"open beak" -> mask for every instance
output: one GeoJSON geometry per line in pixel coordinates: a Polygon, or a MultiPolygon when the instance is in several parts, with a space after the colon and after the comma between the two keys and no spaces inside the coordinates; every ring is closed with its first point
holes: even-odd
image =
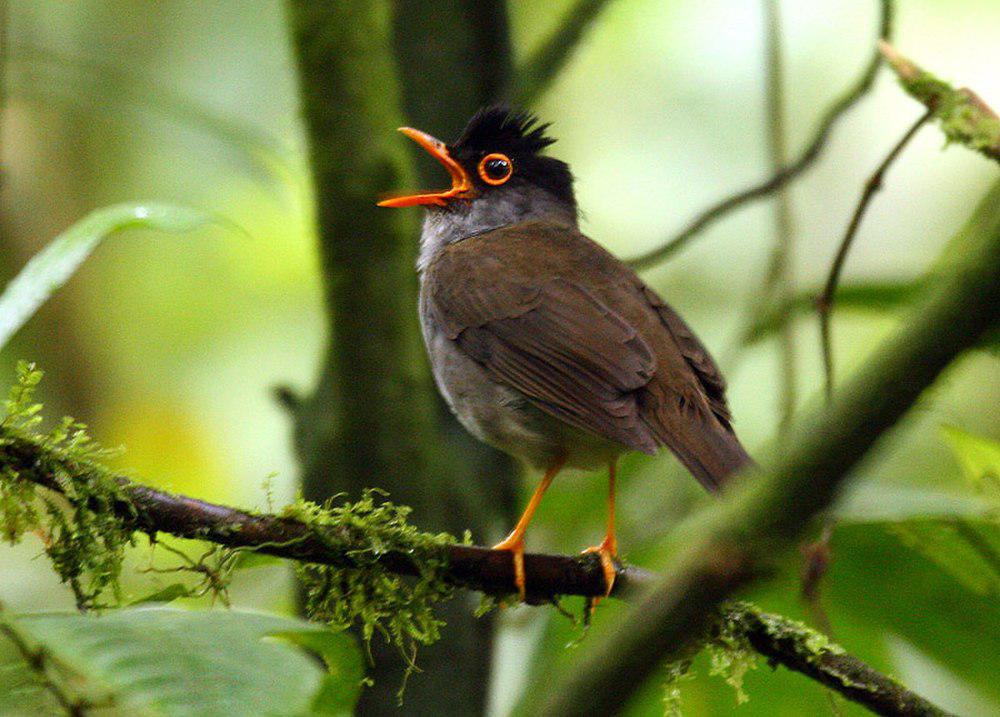
{"type": "Polygon", "coordinates": [[[408,127],[400,127],[399,131],[417,143],[444,166],[451,178],[452,185],[450,189],[437,192],[428,192],[387,198],[377,203],[380,207],[405,207],[419,205],[432,205],[445,206],[450,199],[470,196],[473,186],[468,175],[461,165],[451,157],[445,143],[424,132],[408,127]]]}

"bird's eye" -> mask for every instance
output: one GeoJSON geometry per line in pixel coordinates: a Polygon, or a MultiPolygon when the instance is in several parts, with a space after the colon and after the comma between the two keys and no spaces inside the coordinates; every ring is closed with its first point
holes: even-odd
{"type": "Polygon", "coordinates": [[[511,176],[513,172],[513,166],[511,161],[506,155],[499,153],[491,153],[482,158],[478,166],[478,171],[479,175],[484,182],[493,185],[500,185],[506,182],[511,176]]]}

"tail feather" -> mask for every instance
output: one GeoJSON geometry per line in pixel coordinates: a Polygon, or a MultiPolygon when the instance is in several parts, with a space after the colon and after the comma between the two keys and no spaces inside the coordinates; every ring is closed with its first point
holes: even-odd
{"type": "Polygon", "coordinates": [[[708,491],[717,492],[724,486],[730,477],[753,462],[734,434],[719,426],[713,426],[708,430],[700,431],[691,437],[688,433],[668,437],[664,442],[667,446],[708,491]]]}
{"type": "Polygon", "coordinates": [[[709,491],[716,492],[725,485],[729,477],[753,463],[752,459],[744,449],[730,426],[720,420],[711,410],[702,397],[689,395],[685,400],[660,400],[646,404],[643,418],[661,444],[669,448],[702,485],[709,491]]]}

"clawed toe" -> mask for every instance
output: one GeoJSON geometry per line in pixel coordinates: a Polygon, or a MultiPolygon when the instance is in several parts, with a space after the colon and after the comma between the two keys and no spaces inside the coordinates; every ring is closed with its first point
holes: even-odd
{"type": "Polygon", "coordinates": [[[493,550],[503,550],[511,552],[513,560],[515,584],[518,590],[519,595],[521,602],[525,601],[526,595],[526,582],[525,578],[524,557],[525,548],[523,538],[519,536],[509,536],[507,539],[493,546],[493,550]]]}
{"type": "Polygon", "coordinates": [[[613,538],[606,538],[601,544],[587,548],[581,554],[597,553],[599,555],[604,576],[605,588],[604,598],[609,596],[613,588],[617,572],[615,562],[617,555],[617,547],[613,538]]]}

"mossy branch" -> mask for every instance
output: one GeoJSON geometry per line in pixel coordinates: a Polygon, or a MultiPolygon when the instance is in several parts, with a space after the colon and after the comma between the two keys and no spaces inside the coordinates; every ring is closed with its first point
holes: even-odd
{"type": "Polygon", "coordinates": [[[927,107],[933,120],[937,120],[948,141],[964,145],[995,161],[1000,162],[1000,116],[969,88],[956,88],[923,69],[901,54],[889,42],[881,41],[878,46],[889,65],[897,75],[904,90],[927,107]]]}
{"type": "MultiPolygon", "coordinates": [[[[248,512],[141,485],[123,476],[112,476],[119,488],[119,500],[113,509],[131,530],[144,533],[164,532],[183,538],[200,539],[231,548],[250,548],[257,552],[297,561],[346,568],[360,568],[359,551],[365,547],[360,538],[352,542],[346,528],[328,525],[311,525],[309,521],[286,515],[248,512]]],[[[478,546],[436,541],[427,533],[427,539],[406,545],[388,546],[379,552],[379,565],[396,574],[416,577],[428,561],[444,561],[448,567],[441,577],[450,584],[494,594],[516,593],[512,562],[509,553],[478,546]]],[[[0,427],[0,465],[22,482],[30,482],[65,496],[76,477],[86,481],[96,466],[79,463],[28,438],[0,427]]],[[[525,560],[531,599],[542,602],[558,595],[598,596],[604,594],[604,580],[599,558],[593,555],[567,556],[526,553],[525,560]]],[[[631,567],[618,567],[614,596],[650,581],[650,573],[631,567]]]]}
{"type": "MultiPolygon", "coordinates": [[[[448,536],[424,534],[400,525],[395,534],[403,537],[396,543],[373,547],[371,537],[344,513],[328,512],[336,522],[318,520],[316,508],[301,504],[282,514],[252,513],[143,486],[123,476],[106,475],[117,484],[117,499],[112,509],[121,522],[122,529],[151,534],[161,532],[180,537],[200,539],[231,548],[243,548],[296,561],[311,571],[323,565],[354,570],[370,569],[372,560],[389,573],[407,576],[426,576],[429,570],[445,584],[492,593],[515,592],[510,554],[478,546],[459,544],[448,536]]],[[[711,629],[711,639],[753,650],[769,661],[802,673],[880,714],[939,715],[929,703],[804,625],[742,603],[726,605],[711,629]],[[900,711],[880,711],[882,705],[901,705],[900,711]]],[[[0,425],[0,465],[5,471],[3,481],[27,483],[66,496],[75,480],[89,485],[103,468],[79,462],[0,425]]],[[[599,561],[593,556],[527,554],[526,571],[533,599],[540,601],[562,595],[596,596],[603,592],[603,576],[599,561]]],[[[614,595],[626,595],[652,583],[656,576],[639,568],[619,566],[614,595]]],[[[428,643],[435,636],[438,625],[427,619],[413,626],[428,643]]],[[[331,606],[327,604],[317,617],[331,617],[331,606]]],[[[394,641],[408,636],[389,634],[394,641]]],[[[322,577],[311,584],[322,587],[322,577]]]]}
{"type": "Polygon", "coordinates": [[[823,684],[848,699],[864,706],[876,714],[889,715],[912,715],[916,717],[941,717],[948,713],[845,651],[822,634],[800,623],[781,616],[765,613],[746,603],[733,603],[723,609],[720,630],[726,634],[728,640],[745,641],[752,650],[766,658],[771,665],[781,665],[823,684]]]}

